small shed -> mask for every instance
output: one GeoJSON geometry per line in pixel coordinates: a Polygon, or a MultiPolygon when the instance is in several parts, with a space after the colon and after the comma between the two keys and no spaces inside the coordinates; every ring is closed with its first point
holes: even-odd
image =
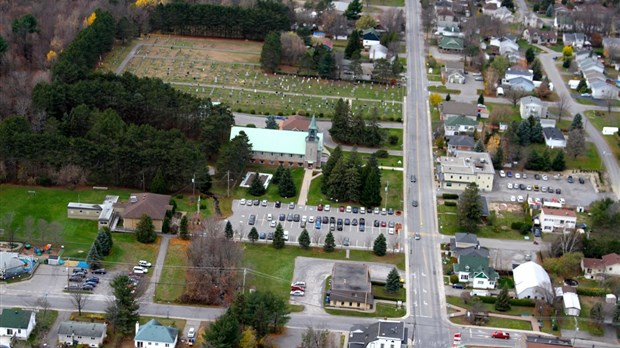
{"type": "Polygon", "coordinates": [[[603,135],[612,135],[618,132],[619,128],[617,127],[603,127],[602,132],[603,135]]]}
{"type": "Polygon", "coordinates": [[[581,308],[580,305],[579,298],[577,294],[573,292],[564,292],[563,297],[564,311],[566,316],[574,316],[579,317],[581,308]]]}
{"type": "Polygon", "coordinates": [[[60,259],[57,255],[50,255],[48,258],[48,264],[51,265],[59,265],[60,259]]]}

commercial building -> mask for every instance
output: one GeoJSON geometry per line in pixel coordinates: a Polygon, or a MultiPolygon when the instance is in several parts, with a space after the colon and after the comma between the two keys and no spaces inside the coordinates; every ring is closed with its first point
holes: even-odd
{"type": "Polygon", "coordinates": [[[485,152],[456,151],[454,156],[443,156],[438,159],[438,169],[440,185],[442,188],[450,190],[464,190],[470,182],[476,183],[480,191],[484,192],[488,192],[492,191],[495,173],[490,155],[485,152]]]}
{"type": "Polygon", "coordinates": [[[576,215],[575,211],[569,209],[561,208],[563,209],[546,208],[542,208],[539,216],[542,232],[550,232],[559,231],[564,232],[568,230],[573,230],[576,226],[576,215]]]}
{"type": "Polygon", "coordinates": [[[372,309],[373,305],[373,297],[369,269],[366,264],[352,263],[335,263],[333,267],[331,283],[329,306],[366,310],[372,309]]]}

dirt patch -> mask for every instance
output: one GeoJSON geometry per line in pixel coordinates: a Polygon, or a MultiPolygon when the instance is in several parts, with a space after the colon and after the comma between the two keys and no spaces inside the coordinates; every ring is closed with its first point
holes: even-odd
{"type": "Polygon", "coordinates": [[[493,202],[489,203],[489,210],[494,210],[498,213],[498,217],[504,217],[500,214],[503,212],[517,212],[522,210],[522,205],[520,204],[501,202],[493,202]]]}

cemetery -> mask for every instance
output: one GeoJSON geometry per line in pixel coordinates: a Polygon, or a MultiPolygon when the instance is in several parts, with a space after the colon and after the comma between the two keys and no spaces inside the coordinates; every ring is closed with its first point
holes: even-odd
{"type": "Polygon", "coordinates": [[[262,43],[250,41],[203,38],[192,38],[163,35],[150,35],[148,38],[134,41],[135,53],[130,59],[124,70],[143,77],[157,77],[183,91],[229,105],[233,111],[260,114],[276,114],[287,115],[299,113],[314,114],[320,117],[325,117],[332,113],[333,106],[340,97],[351,101],[353,112],[365,112],[374,106],[380,111],[382,120],[400,120],[402,116],[402,101],[405,89],[397,84],[393,85],[378,84],[368,81],[355,82],[323,79],[317,77],[301,76],[282,73],[266,74],[261,70],[259,62],[262,43]]]}

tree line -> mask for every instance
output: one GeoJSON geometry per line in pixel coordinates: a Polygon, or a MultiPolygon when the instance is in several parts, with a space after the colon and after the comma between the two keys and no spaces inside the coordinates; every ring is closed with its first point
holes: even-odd
{"type": "Polygon", "coordinates": [[[332,118],[332,125],[329,131],[332,138],[337,142],[347,144],[360,145],[374,147],[381,145],[385,137],[385,131],[380,128],[378,120],[379,119],[378,110],[375,108],[370,109],[368,123],[363,119],[361,111],[354,115],[351,110],[349,103],[340,98],[335,105],[334,114],[332,118]]]}
{"type": "Polygon", "coordinates": [[[263,40],[270,31],[285,31],[290,29],[290,12],[287,6],[279,2],[270,0],[259,0],[252,8],[244,8],[237,6],[225,6],[206,4],[191,4],[179,2],[174,2],[167,4],[161,4],[156,7],[150,18],[151,30],[181,35],[218,37],[257,40],[263,40]]]}

